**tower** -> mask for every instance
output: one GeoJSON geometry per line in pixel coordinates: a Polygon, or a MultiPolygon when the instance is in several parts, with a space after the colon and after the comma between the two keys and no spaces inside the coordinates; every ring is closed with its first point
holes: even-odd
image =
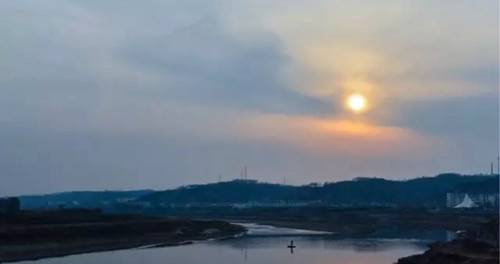
{"type": "Polygon", "coordinates": [[[500,178],[500,154],[497,158],[497,174],[500,178]]]}
{"type": "Polygon", "coordinates": [[[240,178],[246,180],[247,180],[248,174],[247,166],[243,166],[240,171],[240,178]]]}

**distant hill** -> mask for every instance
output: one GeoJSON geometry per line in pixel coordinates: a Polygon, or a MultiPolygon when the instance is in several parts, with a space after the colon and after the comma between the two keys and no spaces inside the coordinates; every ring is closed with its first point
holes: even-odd
{"type": "Polygon", "coordinates": [[[319,203],[343,206],[445,206],[446,192],[464,191],[466,187],[473,188],[475,192],[498,192],[498,176],[482,175],[463,175],[451,174],[441,174],[434,177],[426,177],[402,181],[389,180],[377,178],[359,178],[349,181],[345,181],[320,185],[293,186],[256,182],[258,181],[239,180],[201,185],[195,185],[169,190],[156,192],[143,196],[139,200],[156,205],[171,205],[219,203],[246,203],[250,202],[259,203],[285,202],[292,203],[319,203]]]}
{"type": "Polygon", "coordinates": [[[497,177],[493,177],[489,179],[484,181],[472,182],[459,185],[455,190],[456,192],[469,193],[498,193],[499,191],[499,178],[497,177]]]}
{"type": "Polygon", "coordinates": [[[265,183],[258,182],[253,180],[236,180],[232,181],[200,185],[192,185],[170,190],[156,192],[142,197],[140,200],[155,203],[173,203],[177,204],[188,203],[245,203],[250,201],[269,202],[284,200],[295,200],[298,193],[302,191],[305,187],[298,187],[294,186],[265,183]]]}
{"type": "Polygon", "coordinates": [[[138,197],[152,193],[152,190],[136,190],[132,191],[82,191],[66,192],[43,195],[21,196],[19,197],[22,209],[50,209],[62,207],[69,208],[102,208],[109,207],[118,202],[124,202],[137,199],[138,197]]]}
{"type": "Polygon", "coordinates": [[[408,180],[400,181],[377,178],[358,178],[353,180],[331,183],[296,186],[266,183],[253,180],[235,180],[225,182],[185,186],[174,189],[162,191],[143,190],[129,191],[87,191],[67,192],[43,195],[23,196],[19,197],[22,209],[50,209],[62,207],[69,208],[90,208],[115,209],[122,210],[126,204],[137,207],[175,206],[247,204],[251,203],[264,205],[277,203],[284,204],[351,206],[445,206],[446,202],[446,193],[451,192],[486,193],[498,193],[499,176],[483,175],[462,175],[449,173],[430,177],[425,177],[408,180]]]}

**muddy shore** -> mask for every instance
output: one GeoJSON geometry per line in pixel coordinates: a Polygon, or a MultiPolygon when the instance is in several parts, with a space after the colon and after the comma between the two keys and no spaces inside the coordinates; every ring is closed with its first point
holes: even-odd
{"type": "Polygon", "coordinates": [[[499,238],[498,234],[499,228],[499,220],[496,218],[480,226],[479,230],[475,231],[470,230],[460,233],[456,239],[448,242],[441,242],[433,243],[427,251],[422,254],[406,257],[398,260],[397,264],[448,264],[452,263],[457,264],[499,264],[499,238]]]}
{"type": "Polygon", "coordinates": [[[99,212],[81,211],[69,211],[65,212],[25,213],[14,216],[0,217],[0,262],[11,262],[63,256],[75,254],[133,248],[145,246],[170,246],[184,244],[199,240],[214,239],[221,239],[235,236],[245,231],[243,227],[220,221],[207,221],[124,215],[106,215],[99,212]]]}
{"type": "Polygon", "coordinates": [[[477,264],[499,264],[498,249],[491,245],[475,240],[455,240],[450,242],[445,242],[435,243],[431,245],[429,250],[422,254],[403,258],[398,260],[397,264],[477,264]]]}

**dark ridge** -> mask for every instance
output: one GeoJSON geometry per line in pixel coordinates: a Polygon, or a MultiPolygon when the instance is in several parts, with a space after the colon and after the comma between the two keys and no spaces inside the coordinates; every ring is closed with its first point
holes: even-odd
{"type": "Polygon", "coordinates": [[[298,186],[264,183],[247,180],[240,180],[202,185],[193,185],[170,190],[156,192],[140,197],[139,200],[145,202],[169,204],[210,203],[236,203],[257,202],[261,203],[278,202],[298,203],[303,202],[315,203],[319,202],[332,204],[364,206],[370,205],[405,206],[446,206],[446,192],[470,191],[486,193],[498,192],[498,176],[484,175],[463,175],[448,173],[438,175],[434,177],[426,177],[402,181],[389,180],[378,178],[357,178],[353,180],[331,183],[298,186]]]}
{"type": "Polygon", "coordinates": [[[275,203],[290,204],[347,206],[424,207],[446,207],[446,194],[459,192],[474,193],[498,193],[499,179],[497,175],[463,175],[452,173],[446,173],[431,177],[424,177],[407,180],[390,180],[379,178],[357,178],[353,180],[320,184],[316,183],[300,186],[267,183],[254,180],[237,180],[215,183],[192,185],[161,191],[144,190],[132,191],[102,191],[68,192],[44,195],[26,196],[19,197],[22,209],[86,208],[100,208],[105,210],[120,207],[125,204],[140,206],[164,206],[207,205],[223,205],[252,203],[267,204],[275,203]]]}

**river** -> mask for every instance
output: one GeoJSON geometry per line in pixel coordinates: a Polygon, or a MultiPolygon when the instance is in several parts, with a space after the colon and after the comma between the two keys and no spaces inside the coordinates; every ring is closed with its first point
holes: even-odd
{"type": "Polygon", "coordinates": [[[247,235],[237,238],[219,241],[205,241],[187,245],[173,247],[153,248],[143,248],[92,253],[69,256],[57,258],[20,262],[27,264],[113,264],[152,264],[161,263],[184,264],[218,264],[227,263],[236,264],[240,263],[257,264],[298,263],[325,264],[391,264],[401,257],[423,252],[430,241],[420,239],[402,238],[343,238],[327,233],[250,224],[246,224],[249,231],[247,235]],[[292,252],[287,246],[292,239],[296,247],[292,252]]]}

